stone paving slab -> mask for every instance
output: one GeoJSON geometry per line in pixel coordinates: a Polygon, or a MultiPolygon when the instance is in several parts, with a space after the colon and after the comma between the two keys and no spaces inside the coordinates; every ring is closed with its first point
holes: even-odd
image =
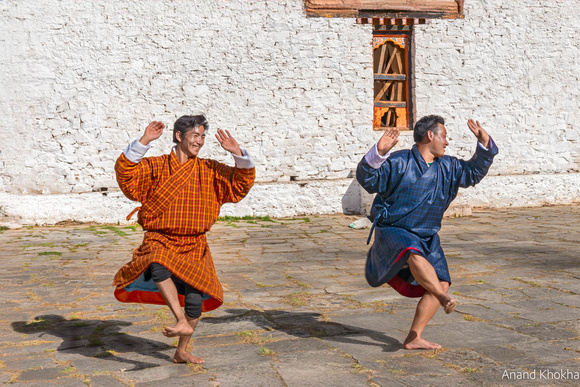
{"type": "Polygon", "coordinates": [[[0,284],[0,383],[15,386],[153,386],[166,385],[223,386],[419,386],[579,385],[580,381],[580,206],[474,211],[471,217],[445,218],[440,235],[454,281],[449,292],[460,302],[456,312],[447,316],[439,310],[425,330],[424,337],[444,346],[438,351],[407,351],[401,346],[413,317],[417,300],[403,297],[387,286],[372,288],[366,284],[363,274],[368,231],[347,228],[357,217],[338,215],[288,219],[219,221],[207,235],[217,271],[225,291],[225,303],[220,309],[204,314],[191,343],[193,353],[206,359],[203,365],[173,364],[172,359],[177,340],[161,335],[163,326],[173,323],[169,311],[162,306],[117,303],[109,286],[115,271],[128,261],[144,235],[140,228],[105,225],[38,227],[0,231],[0,257],[4,258],[0,284]],[[535,371],[535,379],[520,378],[535,371]]]}
{"type": "Polygon", "coordinates": [[[271,363],[262,363],[254,365],[239,367],[230,367],[218,369],[211,378],[216,385],[225,386],[245,386],[268,387],[284,387],[285,385],[277,372],[271,363]]]}
{"type": "Polygon", "coordinates": [[[368,374],[356,366],[359,365],[351,357],[336,350],[329,349],[324,350],[301,352],[280,355],[274,366],[281,378],[287,385],[292,386],[308,385],[315,386],[325,385],[334,386],[340,385],[349,386],[367,385],[368,374]]]}

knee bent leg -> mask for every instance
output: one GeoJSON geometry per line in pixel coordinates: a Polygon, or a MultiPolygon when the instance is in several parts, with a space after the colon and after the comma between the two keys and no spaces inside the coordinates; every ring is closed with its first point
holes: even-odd
{"type": "Polygon", "coordinates": [[[157,283],[166,280],[171,277],[171,272],[166,268],[162,265],[157,263],[152,263],[149,267],[149,269],[151,273],[151,277],[153,281],[157,283]]]}
{"type": "Polygon", "coordinates": [[[203,294],[200,290],[195,289],[189,285],[186,285],[185,294],[185,312],[188,317],[195,319],[200,317],[202,313],[203,294]]]}

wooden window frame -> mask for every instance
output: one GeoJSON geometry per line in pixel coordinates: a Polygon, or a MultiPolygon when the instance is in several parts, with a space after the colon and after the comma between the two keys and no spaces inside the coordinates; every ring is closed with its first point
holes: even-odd
{"type": "MultiPolygon", "coordinates": [[[[409,45],[406,55],[406,64],[405,68],[406,76],[405,83],[406,102],[405,126],[399,126],[395,121],[395,125],[403,130],[412,130],[415,118],[415,111],[414,44],[413,25],[423,24],[430,19],[464,19],[464,0],[325,0],[304,0],[304,9],[307,17],[350,18],[357,18],[357,24],[373,24],[373,39],[379,35],[406,36],[409,45]]],[[[373,44],[373,121],[372,125],[374,130],[384,130],[392,126],[380,126],[381,119],[377,119],[377,108],[380,108],[374,100],[378,94],[375,88],[376,79],[375,74],[375,52],[373,44]]],[[[388,76],[388,69],[381,69],[383,75],[388,76]]],[[[387,120],[391,119],[387,124],[392,125],[392,116],[384,118],[387,120]]],[[[389,79],[394,82],[400,82],[400,79],[389,79]]],[[[398,102],[390,100],[382,102],[398,102]]]]}
{"type": "Polygon", "coordinates": [[[415,118],[414,109],[414,54],[414,43],[412,26],[375,26],[373,29],[373,42],[380,37],[404,38],[407,47],[404,55],[405,63],[403,64],[405,77],[403,85],[398,86],[399,92],[404,94],[405,101],[396,100],[384,101],[375,100],[382,90],[385,95],[385,93],[379,85],[383,82],[383,87],[390,88],[387,84],[389,80],[396,82],[401,82],[401,75],[388,75],[375,73],[375,64],[376,60],[375,56],[380,48],[375,49],[373,43],[373,130],[377,131],[381,131],[396,127],[403,131],[412,130],[415,118]],[[395,109],[395,125],[389,124],[383,127],[381,123],[383,116],[387,113],[387,109],[395,109]],[[378,94],[376,91],[377,86],[381,89],[378,94]],[[404,108],[404,117],[401,116],[404,108]]]}

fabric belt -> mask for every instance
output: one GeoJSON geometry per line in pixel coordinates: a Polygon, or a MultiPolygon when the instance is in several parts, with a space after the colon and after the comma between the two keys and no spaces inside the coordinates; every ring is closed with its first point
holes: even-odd
{"type": "Polygon", "coordinates": [[[129,221],[134,214],[142,208],[140,207],[136,207],[136,208],[132,210],[130,214],[126,217],[126,220],[129,221]]]}
{"type": "Polygon", "coordinates": [[[375,218],[371,227],[367,241],[367,245],[369,245],[372,236],[375,228],[377,224],[378,223],[385,218],[386,218],[388,212],[388,208],[383,208],[377,215],[375,218]]]}

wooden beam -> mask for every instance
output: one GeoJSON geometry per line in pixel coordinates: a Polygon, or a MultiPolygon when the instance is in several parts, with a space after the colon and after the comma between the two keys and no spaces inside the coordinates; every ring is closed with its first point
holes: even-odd
{"type": "Polygon", "coordinates": [[[374,106],[377,107],[389,107],[402,108],[406,108],[407,104],[405,101],[382,101],[380,102],[374,102],[374,106]]]}
{"type": "MultiPolygon", "coordinates": [[[[393,66],[393,68],[397,73],[401,73],[404,69],[403,70],[402,54],[404,54],[404,50],[400,50],[402,51],[397,55],[396,62],[396,66],[393,66]]],[[[399,83],[397,88],[396,99],[398,101],[402,101],[403,99],[403,84],[399,83]]]]}
{"type": "MultiPolygon", "coordinates": [[[[397,46],[395,45],[394,44],[394,49],[385,69],[383,72],[384,73],[388,73],[389,69],[390,69],[394,59],[397,54],[398,50],[397,46]]],[[[395,71],[393,72],[400,73],[399,71],[395,71]]]]}
{"type": "Polygon", "coordinates": [[[383,71],[383,67],[386,51],[387,53],[387,45],[385,44],[384,43],[381,47],[381,51],[379,64],[377,70],[380,73],[384,72],[383,71]]]}
{"type": "Polygon", "coordinates": [[[354,17],[371,14],[405,14],[408,16],[400,16],[414,18],[423,15],[432,15],[435,17],[462,17],[463,11],[463,0],[305,0],[305,11],[308,16],[343,17],[354,17]]]}
{"type": "Polygon", "coordinates": [[[401,131],[408,131],[409,129],[408,127],[404,126],[400,126],[396,125],[398,126],[373,126],[373,130],[376,131],[383,131],[390,130],[394,128],[398,128],[401,131]]]}
{"type": "Polygon", "coordinates": [[[392,84],[392,82],[386,82],[383,87],[374,99],[374,103],[375,102],[381,101],[380,100],[384,94],[392,84]]]}
{"type": "Polygon", "coordinates": [[[391,74],[387,75],[381,74],[374,74],[374,80],[380,80],[399,81],[405,81],[408,77],[404,74],[391,74]]]}

